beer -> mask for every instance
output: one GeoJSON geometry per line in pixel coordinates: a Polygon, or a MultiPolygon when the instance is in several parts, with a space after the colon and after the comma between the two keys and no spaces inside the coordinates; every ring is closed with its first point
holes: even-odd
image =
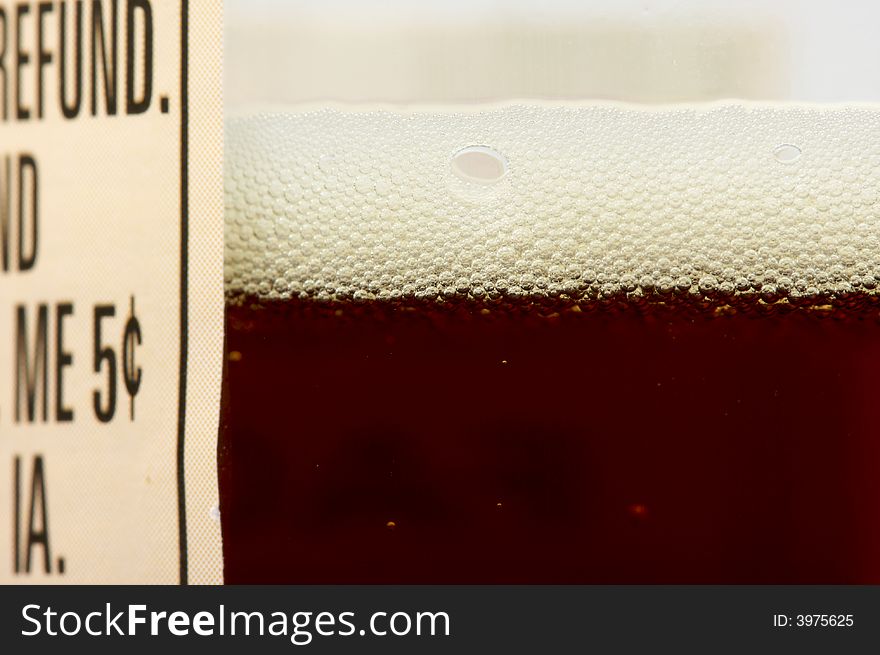
{"type": "Polygon", "coordinates": [[[880,114],[870,108],[733,105],[647,109],[602,104],[564,107],[510,105],[477,112],[325,111],[252,115],[227,124],[227,344],[219,456],[226,581],[236,583],[871,583],[880,582],[880,485],[876,473],[880,443],[874,412],[880,366],[878,196],[880,114]]]}

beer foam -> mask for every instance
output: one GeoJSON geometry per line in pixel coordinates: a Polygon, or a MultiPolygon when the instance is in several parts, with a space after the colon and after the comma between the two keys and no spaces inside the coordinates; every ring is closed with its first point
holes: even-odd
{"type": "Polygon", "coordinates": [[[653,108],[608,103],[584,105],[517,104],[466,111],[319,110],[257,113],[228,119],[226,133],[225,196],[226,286],[229,298],[408,301],[560,300],[574,304],[609,299],[646,302],[680,299],[705,303],[832,303],[877,296],[880,271],[880,109],[869,106],[832,106],[729,104],[653,108]],[[466,169],[495,171],[486,179],[464,174],[455,154],[474,152],[498,160],[466,162],[466,169]]]}

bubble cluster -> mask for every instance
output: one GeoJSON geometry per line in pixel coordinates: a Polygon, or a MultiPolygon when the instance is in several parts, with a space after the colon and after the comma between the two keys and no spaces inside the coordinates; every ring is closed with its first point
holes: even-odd
{"type": "Polygon", "coordinates": [[[464,303],[535,302],[572,306],[610,302],[641,304],[685,302],[704,306],[857,304],[871,302],[880,292],[880,111],[867,107],[758,106],[736,104],[656,109],[597,104],[580,106],[518,105],[464,113],[319,110],[311,113],[260,114],[228,120],[226,134],[225,194],[226,284],[228,298],[307,299],[322,303],[365,301],[464,303]],[[505,175],[492,185],[473,183],[454,173],[451,158],[471,146],[490,148],[504,158],[505,175]]]}

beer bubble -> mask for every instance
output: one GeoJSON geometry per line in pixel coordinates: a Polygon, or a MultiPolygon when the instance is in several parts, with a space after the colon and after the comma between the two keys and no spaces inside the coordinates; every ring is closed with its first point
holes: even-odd
{"type": "Polygon", "coordinates": [[[332,154],[327,154],[320,157],[318,164],[320,170],[325,173],[332,173],[336,169],[337,165],[337,159],[336,155],[332,154]]]}
{"type": "Polygon", "coordinates": [[[463,181],[486,185],[493,184],[499,181],[507,172],[507,162],[501,154],[487,146],[470,146],[457,151],[452,158],[452,169],[463,181]]]}
{"type": "Polygon", "coordinates": [[[641,503],[633,503],[628,506],[627,510],[630,515],[636,518],[641,519],[646,518],[648,513],[647,506],[641,503]]]}
{"type": "Polygon", "coordinates": [[[773,152],[776,161],[786,164],[792,164],[800,158],[802,152],[799,147],[791,144],[781,144],[776,147],[773,152]]]}

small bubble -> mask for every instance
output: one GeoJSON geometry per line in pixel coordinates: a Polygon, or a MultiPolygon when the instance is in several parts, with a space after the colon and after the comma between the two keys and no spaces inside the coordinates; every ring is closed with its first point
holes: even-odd
{"type": "Polygon", "coordinates": [[[486,146],[470,146],[460,150],[453,155],[452,162],[452,169],[462,180],[478,184],[487,185],[493,184],[502,179],[507,172],[507,163],[504,157],[493,149],[486,146]]]}
{"type": "Polygon", "coordinates": [[[639,519],[647,517],[648,510],[646,505],[639,503],[635,503],[628,506],[628,513],[632,516],[639,519]]]}
{"type": "Polygon", "coordinates": [[[221,519],[221,515],[219,506],[220,505],[216,504],[210,508],[209,513],[209,517],[215,522],[219,523],[221,519]]]}
{"type": "Polygon", "coordinates": [[[237,362],[241,361],[243,357],[241,352],[237,351],[230,351],[228,355],[229,361],[233,362],[237,362]]]}
{"type": "Polygon", "coordinates": [[[388,183],[382,180],[376,180],[374,187],[375,192],[380,196],[384,196],[388,195],[390,191],[390,187],[388,183]]]}
{"type": "Polygon", "coordinates": [[[791,144],[781,144],[774,149],[773,153],[776,160],[777,161],[784,164],[791,164],[798,160],[802,152],[799,147],[791,144]]]}
{"type": "Polygon", "coordinates": [[[390,530],[394,530],[397,526],[396,522],[394,521],[388,521],[386,524],[386,528],[390,530]]]}
{"type": "Polygon", "coordinates": [[[336,156],[332,154],[328,154],[320,157],[318,165],[321,171],[325,173],[329,173],[333,171],[337,166],[337,160],[336,156]]]}

